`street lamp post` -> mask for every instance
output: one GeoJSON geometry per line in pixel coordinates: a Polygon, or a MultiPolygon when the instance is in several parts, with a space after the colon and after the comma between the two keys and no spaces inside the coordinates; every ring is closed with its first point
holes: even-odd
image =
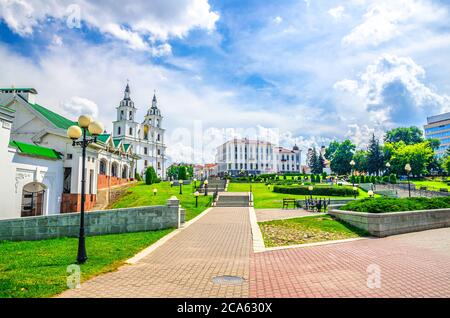
{"type": "Polygon", "coordinates": [[[356,200],[357,192],[357,187],[355,186],[353,186],[354,197],[356,200]]]}
{"type": "Polygon", "coordinates": [[[314,188],[312,188],[314,187],[310,185],[308,188],[308,189],[310,192],[310,197],[312,200],[312,193],[314,188]]]}
{"type": "Polygon", "coordinates": [[[352,173],[352,184],[354,188],[355,183],[354,170],[355,162],[356,161],[352,160],[350,162],[352,173]]]}
{"type": "Polygon", "coordinates": [[[373,198],[374,197],[374,193],[373,190],[370,190],[367,192],[370,198],[373,198]]]}
{"type": "Polygon", "coordinates": [[[174,182],[172,181],[170,181],[170,183],[171,189],[173,186],[174,182]]]}
{"type": "Polygon", "coordinates": [[[180,189],[179,194],[182,195],[182,190],[183,180],[180,179],[179,182],[180,189]]]}
{"type": "Polygon", "coordinates": [[[412,169],[409,163],[408,162],[405,166],[405,171],[407,172],[408,188],[409,197],[411,197],[411,193],[410,178],[410,173],[412,169]]]}
{"type": "Polygon", "coordinates": [[[83,115],[78,118],[78,126],[74,125],[68,128],[67,135],[73,141],[71,146],[81,146],[82,150],[82,163],[81,194],[80,224],[77,259],[78,264],[84,264],[88,258],[87,256],[85,244],[85,172],[86,150],[89,144],[97,142],[97,136],[103,132],[103,126],[100,122],[92,121],[91,116],[83,115]],[[92,138],[87,138],[87,134],[88,130],[92,138]],[[83,140],[78,140],[81,136],[83,140]]]}
{"type": "Polygon", "coordinates": [[[153,190],[153,195],[156,196],[158,190],[156,188],[154,189],[153,190]]]}
{"type": "Polygon", "coordinates": [[[205,190],[205,194],[203,195],[207,196],[208,194],[208,180],[205,180],[204,183],[205,190]]]}
{"type": "Polygon", "coordinates": [[[197,179],[195,177],[193,180],[194,185],[194,189],[195,191],[197,187],[196,186],[197,179]]]}
{"type": "Polygon", "coordinates": [[[194,194],[196,201],[196,205],[195,205],[197,209],[198,205],[198,201],[199,193],[197,190],[194,194]]]}

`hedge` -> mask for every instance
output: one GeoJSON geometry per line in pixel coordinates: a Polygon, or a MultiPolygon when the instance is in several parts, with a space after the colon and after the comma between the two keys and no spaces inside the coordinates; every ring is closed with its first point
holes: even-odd
{"type": "MultiPolygon", "coordinates": [[[[301,195],[311,195],[336,196],[349,197],[354,196],[354,192],[352,188],[348,187],[341,187],[323,186],[313,187],[312,191],[309,190],[307,186],[284,186],[274,185],[273,192],[279,193],[301,195]]],[[[357,194],[359,196],[359,189],[357,194]]]]}
{"type": "Polygon", "coordinates": [[[369,198],[353,201],[341,207],[340,210],[375,213],[392,212],[423,210],[447,208],[450,208],[450,197],[428,198],[417,197],[413,198],[369,198]]]}

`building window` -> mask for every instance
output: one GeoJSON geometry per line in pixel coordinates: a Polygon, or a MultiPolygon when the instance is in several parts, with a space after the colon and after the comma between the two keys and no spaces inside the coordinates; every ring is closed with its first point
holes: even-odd
{"type": "Polygon", "coordinates": [[[161,170],[161,166],[160,162],[157,162],[157,169],[160,170],[161,170]]]}
{"type": "Polygon", "coordinates": [[[123,120],[124,112],[125,111],[121,110],[120,115],[120,120],[123,120]]]}
{"type": "Polygon", "coordinates": [[[43,214],[43,209],[45,189],[45,185],[41,184],[36,185],[33,181],[33,183],[28,184],[23,187],[22,199],[21,210],[21,217],[39,216],[43,214]],[[39,188],[38,192],[35,188],[39,188]]]}
{"type": "Polygon", "coordinates": [[[144,147],[144,154],[147,155],[148,154],[148,150],[147,147],[144,147]]]}
{"type": "Polygon", "coordinates": [[[160,134],[158,134],[157,137],[157,141],[160,141],[160,134]]]}
{"type": "Polygon", "coordinates": [[[133,120],[133,114],[131,110],[129,113],[129,119],[132,120],[133,120]]]}
{"type": "Polygon", "coordinates": [[[147,167],[148,166],[148,162],[146,159],[144,162],[144,166],[147,167]]]}
{"type": "Polygon", "coordinates": [[[69,161],[70,160],[73,158],[73,155],[69,153],[66,155],[66,157],[69,161]]]}
{"type": "Polygon", "coordinates": [[[118,127],[118,135],[121,135],[121,127],[118,127]]]}
{"type": "Polygon", "coordinates": [[[94,171],[92,168],[89,172],[89,194],[93,194],[93,190],[94,176],[94,171]]]}
{"type": "Polygon", "coordinates": [[[101,160],[99,166],[99,174],[102,175],[106,175],[106,164],[105,160],[101,160]]]}
{"type": "Polygon", "coordinates": [[[161,150],[159,148],[157,151],[158,156],[159,155],[161,155],[161,150]]]}
{"type": "Polygon", "coordinates": [[[63,187],[63,193],[71,193],[71,176],[72,168],[68,167],[69,168],[64,168],[64,172],[63,187]]]}
{"type": "Polygon", "coordinates": [[[129,135],[133,135],[133,130],[130,126],[129,131],[129,135]]]}

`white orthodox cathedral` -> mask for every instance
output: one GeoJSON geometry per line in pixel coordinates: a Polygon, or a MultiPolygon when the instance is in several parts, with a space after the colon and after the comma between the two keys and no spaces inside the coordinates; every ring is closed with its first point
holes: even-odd
{"type": "Polygon", "coordinates": [[[166,147],[164,143],[164,135],[165,129],[162,128],[162,116],[157,101],[156,94],[154,94],[151,107],[148,110],[142,123],[138,123],[135,117],[137,109],[130,97],[130,88],[127,83],[123,99],[117,109],[117,120],[113,122],[113,139],[122,141],[125,144],[132,144],[134,153],[141,158],[137,161],[136,172],[140,174],[144,173],[147,167],[153,166],[159,178],[165,178],[166,174],[166,160],[165,153],[166,147]]]}

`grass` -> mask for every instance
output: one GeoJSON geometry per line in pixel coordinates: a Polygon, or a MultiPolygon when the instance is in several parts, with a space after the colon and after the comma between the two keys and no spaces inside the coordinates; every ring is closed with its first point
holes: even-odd
{"type": "Polygon", "coordinates": [[[365,199],[351,202],[339,208],[342,210],[375,213],[394,212],[422,210],[446,208],[450,208],[450,197],[427,198],[421,197],[414,197],[410,198],[381,198],[365,199]]]}
{"type": "Polygon", "coordinates": [[[341,221],[335,220],[330,215],[318,215],[291,219],[270,221],[259,223],[266,247],[272,247],[293,245],[344,239],[355,238],[368,235],[368,233],[341,221]]]}
{"type": "MultiPolygon", "coordinates": [[[[270,191],[264,183],[252,183],[252,188],[254,199],[254,206],[256,209],[269,208],[281,208],[283,198],[294,198],[299,200],[303,200],[310,196],[276,193],[272,191],[273,187],[272,185],[270,191]]],[[[250,192],[250,183],[230,183],[228,187],[228,192],[250,192]]],[[[367,192],[359,191],[359,196],[356,198],[364,198],[368,197],[367,192]]],[[[343,197],[333,196],[332,199],[351,199],[354,197],[343,197]]],[[[324,196],[313,196],[313,198],[320,198],[329,197],[324,196]]]]}
{"type": "Polygon", "coordinates": [[[448,189],[450,192],[450,186],[445,182],[438,180],[411,180],[411,184],[412,183],[416,185],[416,189],[420,189],[420,187],[427,187],[427,190],[434,191],[438,191],[442,188],[448,189]]]}
{"type": "Polygon", "coordinates": [[[172,196],[176,196],[180,201],[181,206],[186,210],[186,221],[190,220],[211,206],[212,198],[211,196],[200,195],[198,199],[198,207],[195,207],[195,198],[193,194],[193,185],[182,185],[182,195],[179,194],[180,186],[175,186],[171,187],[169,182],[163,182],[151,185],[147,185],[142,182],[131,187],[121,196],[108,207],[113,209],[118,208],[135,207],[151,205],[165,205],[167,200],[172,196]],[[153,188],[158,190],[157,195],[153,195],[153,188]]]}
{"type": "MultiPolygon", "coordinates": [[[[37,241],[9,242],[0,242],[0,298],[11,297],[17,298],[30,297],[48,297],[58,294],[67,289],[67,266],[73,264],[76,258],[78,238],[61,238],[37,241]]],[[[100,274],[116,270],[127,259],[172,231],[172,229],[165,230],[107,235],[87,237],[86,242],[88,257],[87,263],[81,265],[81,282],[100,274]]]]}

